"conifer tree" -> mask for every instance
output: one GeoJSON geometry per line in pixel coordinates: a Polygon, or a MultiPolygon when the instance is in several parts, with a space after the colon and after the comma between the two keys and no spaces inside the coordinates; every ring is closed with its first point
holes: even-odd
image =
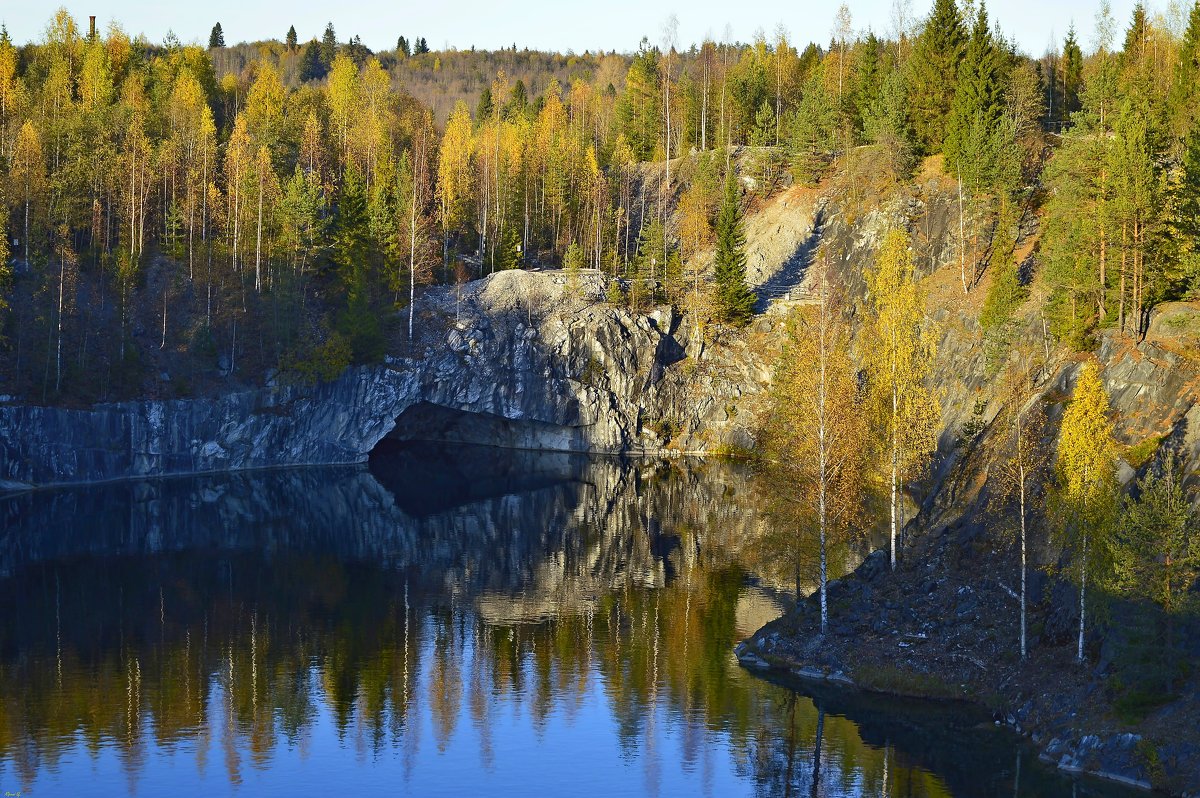
{"type": "Polygon", "coordinates": [[[295,52],[298,48],[298,40],[296,31],[294,25],[288,27],[289,28],[285,38],[285,44],[288,52],[295,52]]]}
{"type": "Polygon", "coordinates": [[[1166,295],[1193,297],[1200,295],[1200,124],[1195,124],[1187,139],[1181,173],[1172,193],[1172,208],[1169,239],[1175,244],[1174,257],[1175,268],[1165,277],[1169,284],[1166,295]]]}
{"type": "Polygon", "coordinates": [[[980,163],[999,155],[998,148],[988,148],[981,152],[980,143],[987,140],[988,133],[995,130],[1004,109],[1002,55],[993,39],[989,28],[985,4],[981,4],[976,13],[971,35],[958,68],[954,94],[946,127],[944,147],[946,170],[967,182],[982,183],[992,170],[987,163],[980,163]]]}
{"type": "Polygon", "coordinates": [[[1200,531],[1183,485],[1185,474],[1174,452],[1167,452],[1161,462],[1153,465],[1138,483],[1137,497],[1125,500],[1120,536],[1117,541],[1114,565],[1117,587],[1137,597],[1149,597],[1169,614],[1177,612],[1188,598],[1189,590],[1200,574],[1200,531]]]}
{"type": "Polygon", "coordinates": [[[946,123],[955,93],[958,65],[962,58],[966,39],[961,16],[953,0],[935,0],[934,7],[908,61],[908,90],[910,105],[910,117],[918,145],[927,153],[941,150],[945,135],[946,123]]]}
{"type": "Polygon", "coordinates": [[[345,289],[346,307],[340,318],[340,330],[349,342],[356,362],[369,362],[380,357],[383,342],[380,324],[372,308],[370,259],[371,242],[368,230],[367,198],[363,181],[356,168],[347,171],[337,203],[333,243],[333,252],[340,279],[345,289]]]}
{"type": "Polygon", "coordinates": [[[723,198],[716,224],[716,251],[714,269],[716,285],[717,316],[723,322],[737,326],[745,325],[751,319],[756,301],[756,296],[746,283],[745,241],[736,176],[731,168],[726,176],[723,198]]]}
{"type": "Polygon", "coordinates": [[[1065,125],[1071,121],[1071,116],[1081,108],[1080,93],[1083,82],[1083,56],[1082,51],[1076,39],[1076,34],[1073,24],[1069,29],[1063,46],[1062,61],[1063,76],[1062,81],[1062,98],[1058,110],[1059,117],[1057,121],[1065,125]]]}
{"type": "Polygon", "coordinates": [[[1015,330],[1015,313],[1028,295],[1028,291],[1020,282],[1020,265],[1010,258],[994,267],[992,280],[985,297],[979,321],[984,336],[986,353],[990,365],[995,365],[1007,347],[1015,330]]]}
{"type": "Polygon", "coordinates": [[[1195,121],[1200,113],[1200,32],[1200,0],[1196,0],[1192,6],[1184,35],[1179,44],[1177,65],[1173,75],[1167,103],[1171,117],[1171,132],[1176,144],[1184,141],[1195,126],[1195,121]]]}
{"type": "Polygon", "coordinates": [[[208,45],[210,49],[220,48],[225,47],[225,43],[222,26],[220,22],[217,22],[213,27],[210,33],[209,41],[208,45]]]}
{"type": "Polygon", "coordinates": [[[1073,397],[1063,416],[1057,449],[1054,500],[1059,516],[1058,533],[1075,561],[1079,592],[1079,618],[1076,660],[1083,663],[1087,608],[1087,589],[1090,578],[1106,572],[1119,493],[1116,478],[1116,450],[1108,417],[1109,401],[1101,380],[1099,368],[1094,361],[1087,361],[1080,370],[1073,397]]]}
{"type": "Polygon", "coordinates": [[[336,34],[332,22],[328,22],[321,40],[321,59],[327,67],[332,65],[338,49],[336,34]]]}
{"type": "Polygon", "coordinates": [[[397,51],[405,57],[410,57],[412,54],[411,46],[407,38],[402,35],[398,37],[397,44],[397,51]]]}
{"type": "Polygon", "coordinates": [[[322,57],[322,51],[319,43],[313,38],[305,47],[301,58],[300,75],[300,81],[305,82],[322,79],[327,73],[327,66],[322,57]]]}

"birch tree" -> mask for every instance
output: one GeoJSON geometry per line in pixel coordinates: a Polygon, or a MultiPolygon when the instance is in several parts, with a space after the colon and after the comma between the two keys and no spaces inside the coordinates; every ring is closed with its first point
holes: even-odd
{"type": "MultiPolygon", "coordinates": [[[[767,434],[768,451],[793,488],[786,500],[796,506],[802,534],[817,540],[821,631],[826,632],[828,621],[829,548],[848,539],[856,525],[862,505],[867,426],[854,365],[850,357],[850,330],[840,301],[830,283],[829,254],[822,252],[816,284],[818,304],[804,308],[789,321],[787,345],[776,372],[773,388],[773,407],[767,434]]],[[[797,591],[799,599],[801,577],[797,567],[797,591]]]]}
{"type": "Polygon", "coordinates": [[[1079,617],[1076,661],[1083,663],[1087,611],[1087,591],[1089,577],[1100,573],[1107,562],[1119,495],[1116,479],[1116,446],[1112,436],[1112,423],[1108,420],[1109,400],[1100,378],[1099,368],[1094,361],[1088,361],[1081,368],[1072,400],[1064,413],[1057,450],[1055,490],[1053,496],[1059,517],[1058,532],[1061,541],[1075,563],[1079,589],[1079,617]]]}
{"type": "Polygon", "coordinates": [[[900,514],[900,491],[905,480],[923,471],[936,450],[940,413],[938,395],[928,384],[936,351],[936,341],[931,322],[925,319],[923,294],[915,280],[913,259],[908,232],[898,229],[888,233],[878,253],[875,266],[866,273],[869,318],[864,337],[867,370],[880,430],[885,436],[882,447],[890,494],[889,557],[893,570],[897,561],[897,537],[903,523],[900,514]]]}
{"type": "Polygon", "coordinates": [[[32,121],[26,121],[19,130],[9,170],[9,181],[12,188],[12,199],[19,203],[18,210],[22,231],[23,259],[28,263],[30,259],[30,238],[36,222],[35,207],[41,202],[47,186],[46,168],[41,136],[32,121]]]}
{"type": "Polygon", "coordinates": [[[443,245],[443,269],[448,265],[450,236],[464,224],[471,193],[471,175],[472,137],[470,113],[465,103],[459,101],[448,121],[441,143],[437,173],[437,192],[439,217],[442,229],[443,245]]]}
{"type": "Polygon", "coordinates": [[[1047,419],[1034,382],[1042,367],[1028,352],[1023,352],[1024,357],[1009,370],[1005,388],[1006,410],[1005,421],[1012,429],[1012,446],[1008,458],[1000,464],[997,498],[1004,505],[996,515],[1006,519],[1010,517],[1008,502],[1015,499],[1017,505],[1017,531],[1019,535],[1019,649],[1021,660],[1027,659],[1027,579],[1028,541],[1031,516],[1035,508],[1034,484],[1048,463],[1041,437],[1047,419]]]}

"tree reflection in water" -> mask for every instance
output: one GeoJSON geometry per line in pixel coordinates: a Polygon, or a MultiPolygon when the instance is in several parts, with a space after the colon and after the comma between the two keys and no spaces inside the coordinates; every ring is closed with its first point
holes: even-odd
{"type": "MultiPolygon", "coordinates": [[[[780,537],[754,510],[752,477],[742,468],[714,463],[598,460],[566,455],[407,449],[384,454],[367,469],[315,469],[206,477],[27,494],[0,501],[0,607],[0,789],[111,793],[121,772],[129,794],[224,792],[237,787],[360,790],[395,781],[415,793],[483,787],[492,795],[534,791],[804,795],[913,795],[1012,793],[1012,740],[963,732],[963,723],[863,699],[811,698],[741,671],[730,647],[780,608],[772,585],[790,585],[790,563],[770,574],[756,542],[780,537]]],[[[1053,794],[1066,783],[1027,766],[1020,795],[1053,794]]]]}

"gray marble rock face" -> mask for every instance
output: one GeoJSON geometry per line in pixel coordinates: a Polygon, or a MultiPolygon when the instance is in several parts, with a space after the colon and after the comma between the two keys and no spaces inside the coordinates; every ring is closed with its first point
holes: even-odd
{"type": "Polygon", "coordinates": [[[209,398],[120,402],[79,410],[8,403],[0,406],[0,489],[150,476],[297,465],[360,463],[388,433],[415,438],[427,435],[465,442],[536,449],[605,452],[656,451],[666,448],[669,429],[675,450],[698,451],[748,441],[749,415],[732,413],[741,397],[761,391],[769,372],[738,348],[690,346],[691,331],[669,307],[643,316],[602,304],[603,278],[585,274],[572,290],[561,273],[501,272],[466,286],[459,297],[447,289],[431,289],[418,308],[422,319],[417,357],[393,358],[381,366],[352,368],[333,382],[309,386],[287,384],[209,398]],[[683,369],[688,354],[704,359],[705,369],[683,369]]]}

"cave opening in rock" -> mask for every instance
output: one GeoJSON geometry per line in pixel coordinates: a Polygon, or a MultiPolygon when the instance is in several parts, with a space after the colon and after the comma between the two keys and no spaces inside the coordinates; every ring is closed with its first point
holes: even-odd
{"type": "Polygon", "coordinates": [[[416,442],[433,443],[469,444],[502,448],[559,451],[588,451],[583,428],[555,424],[532,419],[512,419],[489,413],[467,411],[426,402],[419,402],[409,407],[397,418],[395,427],[377,444],[376,451],[416,442]]]}

